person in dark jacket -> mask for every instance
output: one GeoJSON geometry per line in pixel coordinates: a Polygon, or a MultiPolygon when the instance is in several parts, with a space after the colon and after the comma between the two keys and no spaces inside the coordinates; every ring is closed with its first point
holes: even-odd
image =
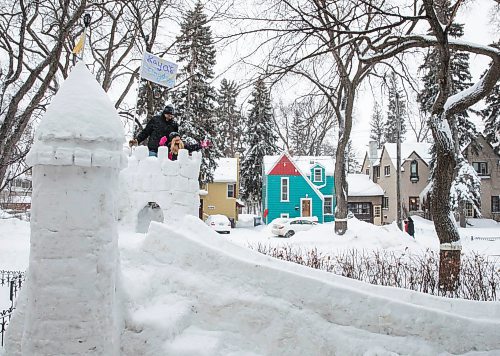
{"type": "Polygon", "coordinates": [[[171,132],[168,137],[162,137],[160,141],[160,145],[162,146],[166,144],[169,149],[168,158],[173,161],[177,160],[179,151],[181,149],[187,149],[189,153],[203,149],[211,146],[211,142],[208,140],[203,140],[199,143],[191,144],[184,144],[178,132],[171,132]]]}
{"type": "Polygon", "coordinates": [[[178,132],[178,124],[174,120],[175,110],[171,105],[167,105],[164,109],[161,114],[155,116],[149,121],[144,129],[138,134],[136,138],[129,141],[131,147],[140,143],[149,138],[148,143],[148,148],[150,152],[149,156],[157,156],[160,139],[164,136],[168,137],[171,132],[178,132]]]}
{"type": "Polygon", "coordinates": [[[414,223],[411,217],[408,217],[408,222],[407,227],[408,225],[408,231],[407,229],[408,234],[414,238],[415,238],[414,235],[415,234],[414,223]]]}

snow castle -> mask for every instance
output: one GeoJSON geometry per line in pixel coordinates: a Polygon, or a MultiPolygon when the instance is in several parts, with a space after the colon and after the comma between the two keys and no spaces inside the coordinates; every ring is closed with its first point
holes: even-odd
{"type": "Polygon", "coordinates": [[[147,147],[139,146],[129,158],[123,150],[125,137],[120,118],[106,93],[81,61],[75,67],[55,96],[35,134],[35,142],[26,160],[33,168],[33,185],[30,254],[27,282],[20,296],[15,313],[7,331],[6,356],[64,355],[90,355],[117,356],[124,352],[120,339],[124,330],[122,297],[120,279],[117,220],[137,225],[141,209],[153,203],[161,208],[163,221],[171,223],[179,222],[185,215],[198,215],[199,201],[198,177],[202,154],[195,152],[190,157],[187,150],[180,150],[177,161],[169,161],[167,147],[160,147],[157,157],[148,157],[147,147]]]}

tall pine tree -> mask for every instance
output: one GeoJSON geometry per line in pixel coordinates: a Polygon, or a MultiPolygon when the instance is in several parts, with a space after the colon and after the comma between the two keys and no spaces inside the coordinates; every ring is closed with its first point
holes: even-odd
{"type": "MultiPolygon", "coordinates": [[[[492,92],[487,96],[485,100],[486,104],[486,108],[485,108],[479,112],[483,119],[485,126],[484,133],[488,142],[494,147],[496,153],[500,155],[500,83],[497,83],[494,88],[492,92]]],[[[500,49],[500,42],[498,43],[492,44],[492,46],[500,49]]]]}
{"type": "Polygon", "coordinates": [[[236,105],[236,102],[239,91],[238,87],[234,81],[229,81],[226,79],[221,80],[221,86],[218,92],[217,101],[217,111],[218,145],[221,149],[223,157],[234,157],[236,152],[243,153],[242,143],[244,130],[244,124],[242,116],[236,105]]]}
{"type": "Polygon", "coordinates": [[[273,119],[273,112],[269,90],[263,80],[259,79],[256,83],[253,90],[251,100],[248,101],[251,106],[248,118],[248,130],[246,136],[246,143],[249,147],[242,162],[241,169],[242,198],[248,202],[255,206],[260,206],[262,195],[262,183],[263,157],[266,155],[274,155],[277,151],[276,142],[277,138],[272,127],[273,119]]]}
{"type": "MultiPolygon", "coordinates": [[[[451,188],[450,197],[450,203],[452,207],[459,216],[461,227],[466,227],[465,220],[465,212],[464,208],[466,203],[470,203],[476,208],[480,206],[480,195],[477,194],[480,190],[480,181],[476,174],[471,174],[472,168],[459,151],[460,160],[457,165],[455,178],[451,188]]],[[[430,115],[434,101],[438,93],[439,86],[436,80],[438,67],[435,61],[438,56],[435,48],[429,52],[424,64],[419,69],[424,72],[423,80],[423,90],[418,94],[417,99],[420,106],[420,110],[430,115]]],[[[450,52],[450,70],[448,74],[451,81],[451,95],[466,89],[472,85],[471,81],[472,77],[469,71],[469,54],[464,52],[456,51],[450,52]]],[[[477,149],[476,138],[478,134],[474,124],[468,119],[469,115],[467,111],[456,115],[454,120],[450,121],[450,126],[456,147],[462,149],[470,143],[472,149],[477,149]]],[[[463,36],[463,24],[453,24],[450,28],[450,37],[459,38],[463,36]]],[[[435,150],[432,146],[431,153],[433,157],[430,162],[431,176],[434,174],[435,150]]]]}
{"type": "Polygon", "coordinates": [[[377,148],[379,149],[383,146],[384,142],[384,121],[381,109],[377,102],[375,102],[372,115],[370,122],[370,139],[377,142],[377,148]]]}
{"type": "Polygon", "coordinates": [[[400,141],[402,141],[406,131],[406,127],[405,120],[407,116],[406,103],[402,91],[399,87],[395,73],[393,72],[389,77],[389,81],[388,92],[389,102],[387,115],[387,119],[384,126],[384,141],[390,143],[396,143],[398,135],[398,124],[399,126],[399,133],[400,141]]]}
{"type": "Polygon", "coordinates": [[[181,134],[186,141],[199,141],[203,139],[209,139],[214,145],[208,150],[203,150],[203,158],[200,170],[201,181],[204,183],[213,181],[213,173],[216,167],[216,159],[222,156],[218,143],[217,130],[215,112],[216,92],[211,83],[214,77],[213,68],[216,62],[212,35],[207,16],[203,13],[203,6],[199,0],[194,9],[187,12],[181,23],[181,33],[177,40],[178,59],[181,66],[177,81],[184,83],[172,93],[172,100],[176,108],[181,134]]]}
{"type": "MultiPolygon", "coordinates": [[[[431,113],[432,107],[438,91],[438,85],[436,81],[437,70],[438,66],[435,62],[438,57],[435,48],[429,52],[423,65],[418,69],[424,73],[422,80],[423,84],[423,90],[418,94],[417,99],[420,106],[420,110],[428,114],[431,113]]],[[[452,51],[450,59],[450,76],[452,84],[452,95],[469,87],[472,85],[471,80],[472,78],[469,69],[469,53],[457,51],[452,51]]],[[[473,146],[478,133],[474,124],[468,119],[469,115],[467,111],[457,115],[451,128],[455,139],[461,148],[472,142],[473,146]]],[[[459,38],[463,36],[463,24],[453,24],[450,28],[450,37],[459,38]]]]}

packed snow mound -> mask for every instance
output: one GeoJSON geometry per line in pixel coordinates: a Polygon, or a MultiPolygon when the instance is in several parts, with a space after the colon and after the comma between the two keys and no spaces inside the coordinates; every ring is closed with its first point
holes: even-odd
{"type": "Polygon", "coordinates": [[[371,285],[269,257],[236,245],[224,239],[195,217],[187,216],[176,228],[153,222],[143,243],[125,251],[124,280],[129,295],[130,315],[122,342],[122,355],[329,355],[376,355],[402,354],[421,355],[500,350],[500,340],[497,335],[500,324],[499,303],[481,303],[439,298],[411,291],[371,285]]]}

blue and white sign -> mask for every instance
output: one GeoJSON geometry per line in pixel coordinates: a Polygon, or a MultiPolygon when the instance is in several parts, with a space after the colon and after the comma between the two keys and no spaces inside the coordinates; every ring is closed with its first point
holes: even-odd
{"type": "Polygon", "coordinates": [[[163,86],[171,88],[174,87],[178,66],[177,64],[167,61],[159,57],[144,51],[140,74],[142,78],[153,82],[163,86]]]}

